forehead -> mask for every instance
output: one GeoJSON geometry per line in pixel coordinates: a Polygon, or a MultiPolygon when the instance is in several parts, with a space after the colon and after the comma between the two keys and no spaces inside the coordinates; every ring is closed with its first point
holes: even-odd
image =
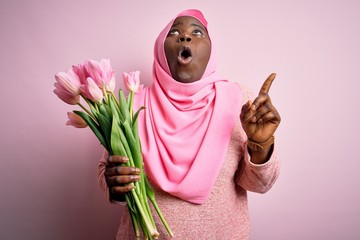
{"type": "Polygon", "coordinates": [[[203,28],[205,31],[206,29],[202,23],[196,18],[189,16],[180,16],[182,17],[177,17],[174,21],[172,25],[172,27],[179,26],[195,26],[203,28]]]}

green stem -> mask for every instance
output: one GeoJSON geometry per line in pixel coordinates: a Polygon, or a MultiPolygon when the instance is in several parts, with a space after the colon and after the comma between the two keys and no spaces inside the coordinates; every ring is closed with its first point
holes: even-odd
{"type": "MultiPolygon", "coordinates": [[[[82,97],[90,107],[95,108],[96,108],[96,111],[98,111],[98,109],[97,104],[94,104],[82,94],[81,95],[82,97]]],[[[93,120],[97,122],[97,119],[95,115],[94,117],[94,114],[89,115],[93,118],[93,120]]],[[[91,113],[87,110],[84,111],[88,112],[89,114],[91,113]]],[[[85,109],[85,107],[82,108],[85,109]]]]}
{"type": "MultiPolygon", "coordinates": [[[[126,138],[121,128],[119,128],[119,132],[120,140],[124,147],[126,152],[126,155],[129,159],[128,163],[127,161],[128,166],[135,167],[134,160],[133,162],[133,157],[128,143],[126,138]]],[[[135,190],[136,190],[138,194],[141,194],[139,182],[135,182],[135,186],[136,186],[135,190]]],[[[140,178],[141,180],[141,177],[140,178]]]]}
{"type": "Polygon", "coordinates": [[[87,114],[91,116],[92,119],[93,117],[93,120],[97,121],[93,114],[84,106],[79,102],[78,104],[87,114]]]}
{"type": "Polygon", "coordinates": [[[108,104],[108,99],[109,101],[108,97],[107,92],[104,85],[103,87],[102,85],[102,89],[104,96],[106,104],[107,102],[108,104]]]}
{"type": "Polygon", "coordinates": [[[154,228],[150,219],[149,218],[149,217],[144,210],[142,205],[136,192],[133,188],[131,191],[131,192],[133,196],[140,214],[142,217],[146,226],[146,227],[149,231],[152,237],[153,236],[159,236],[159,235],[158,231],[154,228]]]}
{"type": "Polygon", "coordinates": [[[146,211],[147,212],[151,222],[153,224],[154,228],[156,228],[156,224],[151,211],[150,206],[148,202],[148,199],[146,194],[146,192],[144,196],[143,194],[144,202],[144,204],[146,211]]]}
{"type": "Polygon", "coordinates": [[[158,206],[156,200],[152,198],[149,198],[153,205],[157,213],[166,229],[170,236],[173,237],[173,234],[168,224],[162,214],[159,207],[158,206]]]}
{"type": "Polygon", "coordinates": [[[120,107],[120,105],[116,98],[116,97],[113,91],[111,91],[111,93],[112,97],[116,100],[117,106],[120,107]]]}
{"type": "Polygon", "coordinates": [[[132,91],[130,91],[129,107],[130,118],[130,122],[132,125],[133,115],[133,108],[134,92],[132,91]]]}
{"type": "Polygon", "coordinates": [[[139,227],[137,219],[135,215],[135,213],[133,213],[129,206],[129,202],[131,201],[128,194],[125,194],[126,201],[128,202],[129,214],[130,214],[134,229],[134,230],[136,237],[136,238],[140,238],[140,234],[139,227]]]}

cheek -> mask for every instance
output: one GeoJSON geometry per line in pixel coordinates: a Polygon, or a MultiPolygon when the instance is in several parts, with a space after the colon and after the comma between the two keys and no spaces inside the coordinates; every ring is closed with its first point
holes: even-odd
{"type": "Polygon", "coordinates": [[[198,52],[199,60],[205,68],[206,67],[210,57],[211,53],[211,45],[209,44],[201,44],[200,46],[199,44],[198,52]]]}
{"type": "Polygon", "coordinates": [[[168,62],[172,60],[173,58],[173,48],[171,42],[169,40],[165,40],[164,45],[165,56],[166,56],[168,62]]]}

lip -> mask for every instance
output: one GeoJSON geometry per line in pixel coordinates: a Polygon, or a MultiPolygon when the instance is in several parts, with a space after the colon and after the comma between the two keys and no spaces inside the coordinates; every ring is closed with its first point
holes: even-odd
{"type": "Polygon", "coordinates": [[[193,59],[192,56],[192,52],[190,47],[186,45],[182,46],[181,46],[179,50],[177,60],[180,65],[185,65],[189,64],[192,60],[193,59]],[[189,56],[184,57],[183,54],[185,51],[189,56]]]}

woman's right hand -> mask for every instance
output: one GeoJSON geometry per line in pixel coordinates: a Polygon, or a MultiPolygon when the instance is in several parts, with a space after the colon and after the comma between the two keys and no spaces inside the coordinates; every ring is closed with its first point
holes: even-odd
{"type": "Polygon", "coordinates": [[[107,185],[110,191],[110,194],[114,196],[123,196],[127,192],[131,191],[134,187],[133,184],[128,184],[140,180],[140,169],[134,167],[120,166],[123,164],[128,162],[128,158],[123,156],[118,156],[112,155],[114,156],[109,156],[105,165],[105,173],[104,173],[107,185]]]}

